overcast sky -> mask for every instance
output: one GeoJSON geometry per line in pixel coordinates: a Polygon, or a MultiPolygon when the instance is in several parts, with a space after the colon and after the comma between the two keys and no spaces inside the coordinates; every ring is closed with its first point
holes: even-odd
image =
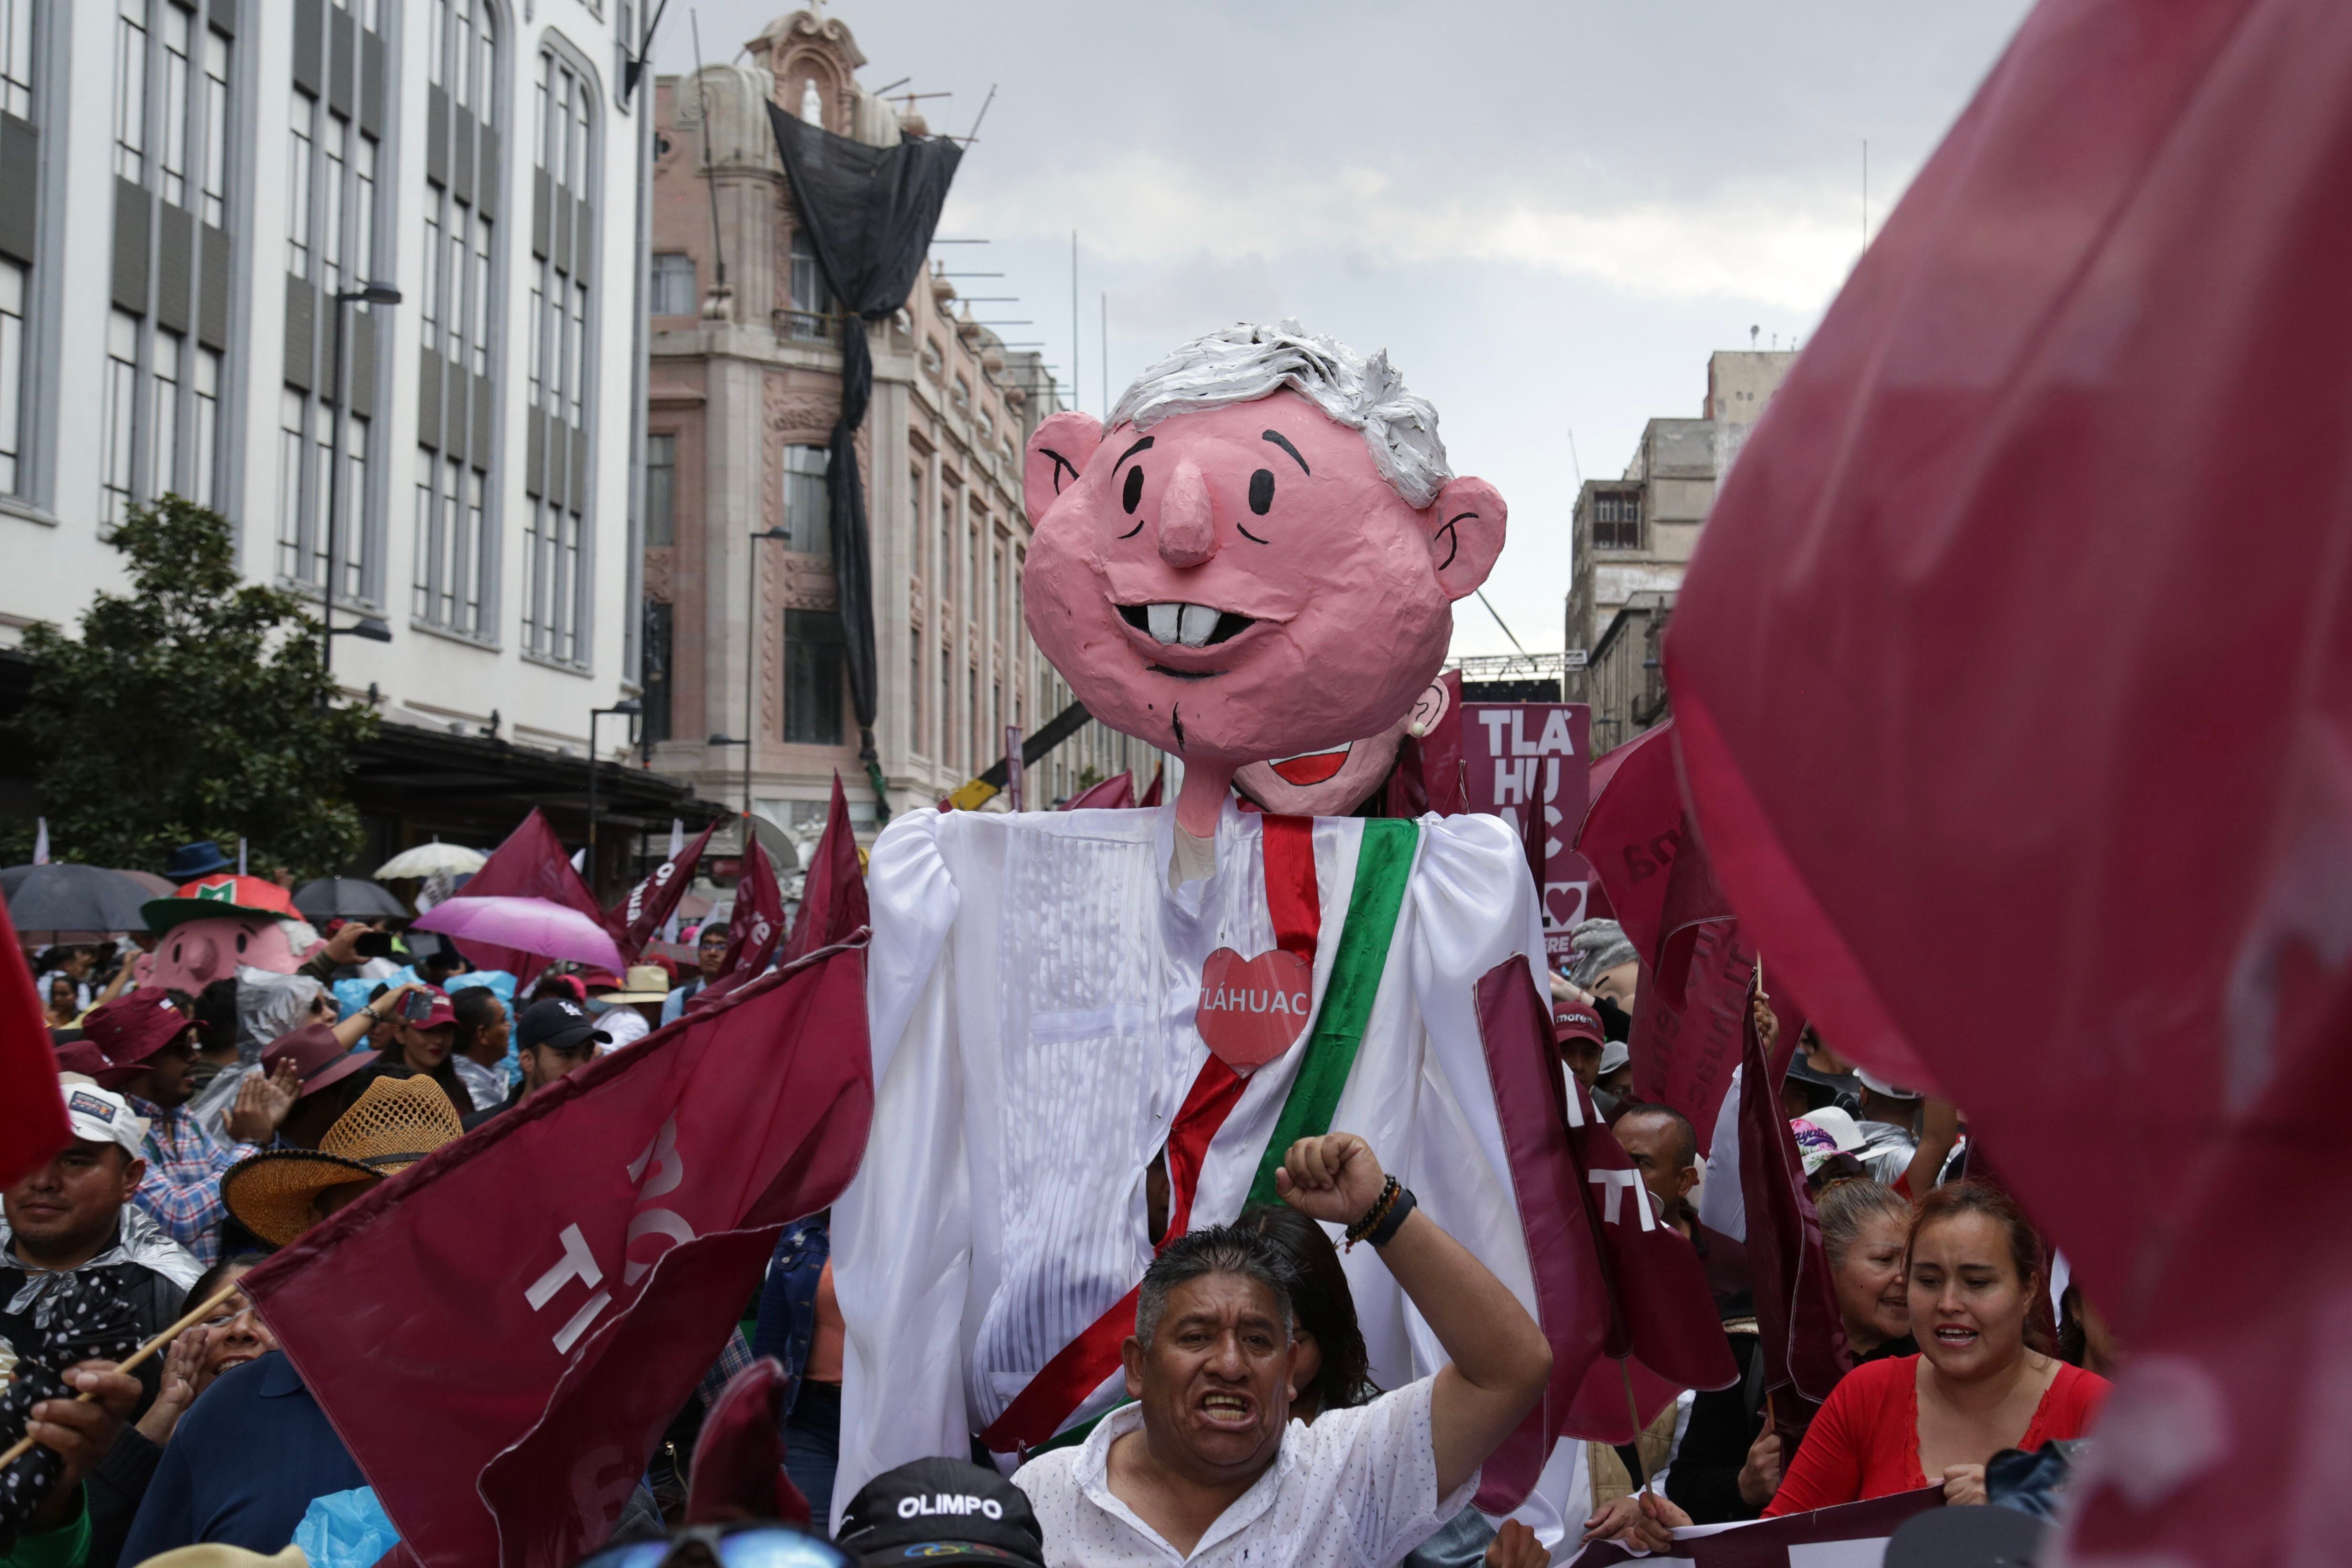
{"type": "MultiPolygon", "coordinates": [[[[1561,648],[1575,477],[1621,473],[1647,417],[1699,415],[1710,351],[1790,342],[1811,332],[1856,258],[1864,237],[1864,142],[1868,142],[1871,232],[1960,110],[2030,6],[2025,0],[1299,0],[1108,5],[1066,0],[854,0],[832,5],[869,59],[862,82],[954,94],[921,104],[937,132],[966,132],[993,83],[998,91],[950,199],[939,234],[992,242],[939,248],[954,270],[1006,273],[959,284],[967,295],[1019,295],[1019,303],[974,306],[1011,341],[1038,340],[1066,376],[1073,362],[1070,232],[1078,232],[1077,403],[1102,412],[1105,294],[1111,396],[1143,365],[1183,339],[1233,321],[1292,316],[1362,351],[1385,347],[1412,388],[1436,405],[1454,469],[1495,481],[1511,508],[1510,542],[1486,592],[1528,649],[1561,648]]],[[[690,70],[694,16],[707,61],[729,58],[788,4],[740,0],[672,0],[655,51],[660,70],[690,70]]],[[[1509,652],[1512,644],[1475,599],[1456,607],[1456,653],[1509,652]]]]}

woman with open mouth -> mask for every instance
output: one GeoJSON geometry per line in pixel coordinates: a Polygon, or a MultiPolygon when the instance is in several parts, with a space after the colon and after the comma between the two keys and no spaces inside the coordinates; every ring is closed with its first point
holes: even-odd
{"type": "Polygon", "coordinates": [[[1799,1512],[1941,1484],[1948,1503],[1984,1503],[1986,1463],[1998,1452],[2078,1437],[2092,1425],[2109,1388],[2107,1380],[2059,1361],[2029,1317],[2042,1286],[2040,1238],[2010,1195],[1985,1183],[1964,1182],[1936,1189],[1918,1205],[1903,1263],[1909,1327],[1920,1353],[1868,1362],[1844,1377],[1817,1415],[1765,1515],[1799,1512]]]}

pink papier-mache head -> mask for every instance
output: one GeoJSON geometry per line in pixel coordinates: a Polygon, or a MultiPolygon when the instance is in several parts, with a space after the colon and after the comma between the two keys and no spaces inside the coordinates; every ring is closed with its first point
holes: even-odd
{"type": "Polygon", "coordinates": [[[196,993],[213,981],[234,976],[240,966],[291,974],[319,944],[315,935],[284,890],[263,878],[223,873],[185,883],[171,897],[150,900],[142,907],[150,931],[157,939],[143,984],[196,993]]]}
{"type": "Polygon", "coordinates": [[[1239,325],[1190,342],[1142,373],[1114,408],[1108,433],[1088,415],[1063,412],[1043,422],[1027,446],[1024,497],[1034,533],[1024,576],[1026,618],[1038,645],[1097,719],[1183,758],[1188,777],[1180,818],[1202,832],[1237,767],[1339,746],[1395,729],[1440,670],[1451,632],[1451,605],[1483,584],[1504,543],[1506,506],[1491,484],[1450,473],[1433,407],[1407,390],[1382,353],[1367,359],[1286,321],[1280,328],[1239,325]]]}

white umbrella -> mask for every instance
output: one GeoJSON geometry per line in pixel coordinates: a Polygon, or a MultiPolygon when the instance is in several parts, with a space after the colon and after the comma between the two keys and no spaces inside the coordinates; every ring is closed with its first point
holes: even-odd
{"type": "Polygon", "coordinates": [[[436,840],[402,852],[377,868],[373,875],[378,879],[424,878],[436,874],[465,875],[478,871],[487,861],[487,854],[458,845],[443,844],[436,840]]]}

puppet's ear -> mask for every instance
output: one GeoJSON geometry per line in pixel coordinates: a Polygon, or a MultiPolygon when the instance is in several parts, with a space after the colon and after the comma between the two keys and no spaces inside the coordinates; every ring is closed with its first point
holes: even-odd
{"type": "Polygon", "coordinates": [[[1034,529],[1057,496],[1076,479],[1100,443],[1100,422],[1091,416],[1077,411],[1063,411],[1043,421],[1026,445],[1024,469],[1024,507],[1029,523],[1034,529]]]}
{"type": "Polygon", "coordinates": [[[1432,557],[1441,585],[1450,600],[1468,596],[1483,584],[1503,550],[1507,509],[1498,492],[1488,482],[1473,477],[1448,480],[1433,506],[1423,514],[1431,531],[1432,557]]]}

